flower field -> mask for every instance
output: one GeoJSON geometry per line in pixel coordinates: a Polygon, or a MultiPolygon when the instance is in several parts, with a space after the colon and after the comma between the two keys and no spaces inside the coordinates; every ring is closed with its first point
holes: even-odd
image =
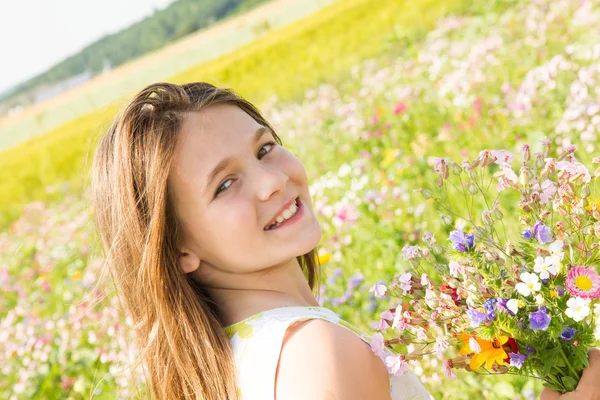
{"type": "MultiPolygon", "coordinates": [[[[373,284],[390,279],[409,266],[404,246],[416,243],[427,232],[446,238],[456,227],[440,223],[440,211],[414,189],[434,186],[438,177],[433,168],[438,157],[474,159],[482,149],[496,149],[519,153],[523,144],[530,143],[532,152],[541,151],[540,141],[546,136],[558,148],[576,144],[578,159],[588,165],[600,155],[600,2],[585,0],[534,0],[513,3],[468,16],[453,16],[438,20],[436,27],[417,41],[405,41],[399,32],[387,54],[359,62],[351,68],[351,78],[337,85],[323,84],[306,89],[302,102],[273,98],[261,107],[286,144],[303,162],[307,170],[313,202],[324,233],[318,254],[325,274],[319,302],[372,335],[380,314],[390,306],[367,291],[373,284]]],[[[9,399],[56,398],[132,399],[137,393],[144,399],[140,371],[130,371],[126,365],[137,354],[128,335],[129,321],[122,316],[99,257],[98,244],[91,222],[90,200],[65,184],[46,189],[65,199],[58,206],[37,202],[28,204],[21,217],[0,235],[0,397],[9,399]]],[[[542,383],[517,376],[482,376],[457,370],[457,380],[446,379],[440,359],[434,356],[408,363],[435,399],[531,399],[539,397],[542,383]]],[[[517,198],[502,205],[508,229],[521,231],[518,220],[510,215],[517,198]]],[[[589,198],[600,201],[600,185],[595,181],[589,198]]]]}

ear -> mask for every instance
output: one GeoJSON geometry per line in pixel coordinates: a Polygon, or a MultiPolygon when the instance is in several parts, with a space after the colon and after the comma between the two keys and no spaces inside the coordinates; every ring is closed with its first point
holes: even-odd
{"type": "Polygon", "coordinates": [[[180,254],[178,261],[181,269],[184,273],[188,273],[193,272],[199,268],[200,264],[200,260],[198,256],[192,252],[187,250],[183,250],[180,254]]]}

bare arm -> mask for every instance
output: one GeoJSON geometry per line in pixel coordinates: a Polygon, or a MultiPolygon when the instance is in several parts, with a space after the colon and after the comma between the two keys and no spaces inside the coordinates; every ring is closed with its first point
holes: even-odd
{"type": "Polygon", "coordinates": [[[315,319],[305,323],[287,339],[282,347],[275,384],[276,400],[303,400],[307,399],[324,400],[390,400],[389,376],[385,366],[381,359],[372,352],[369,345],[361,340],[356,334],[341,326],[322,320],[315,319]]]}

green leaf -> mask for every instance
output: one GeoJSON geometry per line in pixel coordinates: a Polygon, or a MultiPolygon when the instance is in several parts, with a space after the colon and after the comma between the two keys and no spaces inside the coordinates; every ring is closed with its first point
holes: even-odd
{"type": "Polygon", "coordinates": [[[578,383],[575,379],[570,376],[565,376],[560,379],[568,392],[575,390],[575,387],[576,389],[578,383]]]}
{"type": "Polygon", "coordinates": [[[560,386],[546,382],[545,383],[544,381],[543,386],[548,388],[559,392],[563,392],[564,388],[560,386]]]}
{"type": "Polygon", "coordinates": [[[547,351],[543,354],[542,358],[544,365],[542,371],[542,376],[546,376],[557,362],[559,356],[560,348],[555,348],[547,351]]]}

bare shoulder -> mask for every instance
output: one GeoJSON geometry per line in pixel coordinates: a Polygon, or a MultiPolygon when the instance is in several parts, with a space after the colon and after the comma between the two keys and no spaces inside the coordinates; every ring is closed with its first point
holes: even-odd
{"type": "Polygon", "coordinates": [[[276,400],[314,399],[323,400],[360,400],[365,399],[390,400],[389,377],[385,366],[380,358],[373,353],[369,345],[353,332],[342,326],[321,319],[312,319],[298,322],[289,327],[284,339],[277,369],[275,385],[276,400]]]}

